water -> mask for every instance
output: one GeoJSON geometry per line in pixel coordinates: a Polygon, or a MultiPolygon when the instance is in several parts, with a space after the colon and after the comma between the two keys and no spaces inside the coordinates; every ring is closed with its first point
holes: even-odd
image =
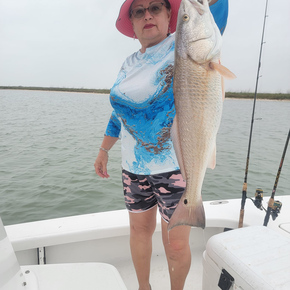
{"type": "MultiPolygon", "coordinates": [[[[125,208],[123,198],[121,179],[120,141],[110,152],[110,159],[108,169],[111,179],[102,179],[96,176],[93,166],[111,110],[108,95],[57,92],[0,90],[0,215],[5,225],[11,224],[73,215],[91,213],[125,208]]],[[[203,200],[234,198],[240,198],[244,178],[253,100],[226,100],[224,104],[224,113],[217,141],[217,169],[207,171],[203,188],[203,200]]],[[[257,187],[262,187],[267,195],[271,194],[290,124],[290,101],[257,101],[253,137],[248,178],[248,195],[253,196],[257,187]]],[[[287,152],[277,190],[278,195],[290,194],[290,153],[287,152]]]]}

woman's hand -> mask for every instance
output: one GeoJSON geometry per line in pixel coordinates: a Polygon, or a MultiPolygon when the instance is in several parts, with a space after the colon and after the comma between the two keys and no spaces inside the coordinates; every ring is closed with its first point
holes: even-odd
{"type": "Polygon", "coordinates": [[[108,178],[110,177],[107,172],[108,157],[108,153],[109,151],[118,140],[120,138],[108,136],[104,136],[104,138],[100,148],[99,153],[94,164],[96,174],[101,177],[104,178],[108,178]]]}
{"type": "Polygon", "coordinates": [[[108,153],[103,150],[100,150],[98,155],[94,164],[96,174],[102,178],[108,178],[110,177],[107,172],[108,157],[108,153]]]}

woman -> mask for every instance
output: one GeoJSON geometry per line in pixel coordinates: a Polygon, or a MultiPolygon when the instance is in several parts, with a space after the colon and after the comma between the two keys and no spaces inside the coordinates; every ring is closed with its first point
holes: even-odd
{"type": "MultiPolygon", "coordinates": [[[[126,0],[122,5],[116,24],[117,29],[126,36],[138,39],[141,45],[141,49],[127,58],[122,67],[110,95],[111,103],[114,109],[109,122],[99,153],[95,162],[96,173],[103,178],[109,178],[107,171],[108,152],[121,135],[122,149],[123,184],[126,207],[129,211],[130,227],[130,243],[132,258],[136,272],[140,290],[152,289],[149,282],[152,247],[152,236],[155,230],[157,205],[162,217],[162,237],[168,263],[171,286],[171,290],[179,290],[183,288],[191,263],[191,256],[189,244],[190,226],[178,226],[171,230],[168,235],[167,226],[168,222],[184,191],[185,183],[182,179],[173,147],[170,137],[170,129],[175,113],[173,93],[174,37],[178,11],[181,0],[126,0]]],[[[225,28],[227,16],[227,0],[212,0],[212,12],[221,31],[225,28]]]]}

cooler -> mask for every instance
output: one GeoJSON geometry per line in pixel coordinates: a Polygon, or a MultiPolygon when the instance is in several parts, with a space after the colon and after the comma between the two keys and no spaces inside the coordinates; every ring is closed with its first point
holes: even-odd
{"type": "Polygon", "coordinates": [[[290,237],[285,236],[275,231],[263,226],[252,226],[228,231],[214,236],[210,238],[206,246],[206,250],[203,254],[203,290],[231,290],[235,289],[252,290],[290,290],[290,237]]]}

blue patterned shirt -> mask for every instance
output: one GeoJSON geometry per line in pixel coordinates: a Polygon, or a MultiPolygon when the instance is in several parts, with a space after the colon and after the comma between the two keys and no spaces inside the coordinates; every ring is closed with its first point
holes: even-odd
{"type": "MultiPolygon", "coordinates": [[[[115,137],[121,137],[122,163],[123,169],[136,174],[141,174],[148,175],[171,171],[179,169],[178,164],[172,142],[170,138],[170,130],[175,114],[175,110],[173,92],[173,74],[175,37],[173,33],[160,43],[152,47],[146,49],[145,54],[138,51],[127,58],[123,64],[116,81],[110,92],[110,98],[111,104],[114,109],[107,127],[105,135],[115,137]]],[[[210,7],[219,28],[222,33],[226,25],[228,12],[228,0],[220,0],[210,7]]]]}

